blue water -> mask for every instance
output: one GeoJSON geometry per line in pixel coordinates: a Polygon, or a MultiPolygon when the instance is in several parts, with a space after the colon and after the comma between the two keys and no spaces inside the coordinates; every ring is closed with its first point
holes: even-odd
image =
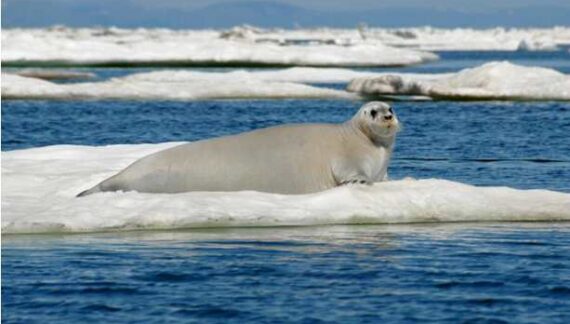
{"type": "Polygon", "coordinates": [[[56,236],[28,236],[13,238],[3,244],[2,273],[3,322],[127,322],[131,323],[198,322],[278,322],[341,322],[381,323],[388,322],[474,323],[567,323],[570,318],[570,237],[568,224],[538,224],[472,225],[362,226],[345,226],[251,229],[207,230],[187,232],[153,232],[56,236]]]}
{"type": "MultiPolygon", "coordinates": [[[[199,230],[58,235],[3,235],[2,240],[2,323],[142,322],[147,323],[180,322],[355,322],[368,323],[401,322],[468,323],[570,323],[570,223],[501,223],[497,224],[462,224],[359,226],[334,226],[199,230]]],[[[399,135],[390,170],[391,177],[442,178],[473,184],[547,189],[570,192],[570,103],[544,102],[398,102],[393,105],[405,128],[399,135]]],[[[351,116],[362,103],[340,100],[228,100],[185,102],[161,101],[2,101],[2,151],[61,144],[96,145],[196,140],[285,123],[302,122],[342,122],[351,116]]],[[[443,60],[421,66],[390,70],[431,73],[453,71],[492,60],[507,59],[517,63],[552,67],[570,73],[570,61],[566,53],[440,53],[443,60]]],[[[143,69],[85,69],[97,74],[99,80],[141,71],[143,69]]]]}

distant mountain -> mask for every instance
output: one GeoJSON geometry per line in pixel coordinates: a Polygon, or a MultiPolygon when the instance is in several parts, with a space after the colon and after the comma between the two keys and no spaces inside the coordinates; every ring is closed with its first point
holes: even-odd
{"type": "Polygon", "coordinates": [[[195,20],[198,26],[225,27],[229,27],[244,24],[248,24],[263,27],[294,27],[298,23],[304,24],[311,21],[315,22],[323,20],[322,14],[318,12],[292,5],[277,2],[261,1],[250,1],[246,2],[242,2],[222,4],[221,3],[215,4],[196,10],[191,13],[195,20]]]}
{"type": "Polygon", "coordinates": [[[461,8],[444,10],[433,7],[412,8],[394,7],[383,9],[344,11],[319,11],[273,1],[253,1],[218,3],[197,9],[191,10],[143,6],[135,0],[92,0],[70,1],[28,0],[3,0],[2,5],[2,27],[39,27],[55,25],[65,25],[73,27],[104,26],[133,27],[202,28],[228,28],[236,25],[247,24],[263,27],[314,27],[319,26],[354,27],[360,23],[366,23],[370,26],[389,27],[400,27],[429,25],[437,27],[492,27],[496,26],[515,27],[546,27],[558,25],[569,25],[570,6],[528,6],[477,12],[465,11],[461,8]]]}
{"type": "Polygon", "coordinates": [[[2,0],[2,27],[39,27],[57,25],[65,25],[73,27],[94,26],[102,26],[113,25],[125,27],[130,27],[139,25],[148,25],[152,16],[134,2],[127,0],[120,1],[108,0],[64,1],[34,0],[2,0]]]}

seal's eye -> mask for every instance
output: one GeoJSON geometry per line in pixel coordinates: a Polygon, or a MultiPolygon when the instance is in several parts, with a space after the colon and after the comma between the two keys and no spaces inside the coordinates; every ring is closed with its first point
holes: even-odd
{"type": "Polygon", "coordinates": [[[372,110],[371,109],[370,114],[373,119],[375,118],[377,114],[377,110],[372,110]]]}
{"type": "Polygon", "coordinates": [[[392,108],[388,108],[388,110],[390,113],[394,113],[393,112],[392,108]]]}

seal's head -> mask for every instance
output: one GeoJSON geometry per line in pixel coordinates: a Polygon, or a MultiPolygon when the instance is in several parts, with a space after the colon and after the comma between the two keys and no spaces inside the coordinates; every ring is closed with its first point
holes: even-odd
{"type": "Polygon", "coordinates": [[[370,102],[363,105],[353,119],[359,129],[374,142],[381,141],[385,141],[382,139],[388,139],[393,138],[400,129],[400,124],[394,110],[387,104],[382,102],[378,102],[370,102]]]}

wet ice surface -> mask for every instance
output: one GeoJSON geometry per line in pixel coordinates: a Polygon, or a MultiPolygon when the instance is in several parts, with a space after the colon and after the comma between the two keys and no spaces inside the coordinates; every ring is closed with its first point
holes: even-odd
{"type": "MultiPolygon", "coordinates": [[[[3,160],[3,185],[2,204],[3,209],[2,234],[25,233],[45,233],[114,231],[232,227],[262,227],[323,225],[336,224],[370,224],[448,222],[520,221],[570,221],[570,194],[543,190],[522,191],[503,187],[474,187],[455,182],[433,179],[391,181],[367,186],[346,186],[312,194],[300,195],[284,195],[254,192],[203,192],[176,194],[102,193],[79,199],[75,197],[84,182],[93,178],[98,182],[105,178],[87,167],[79,168],[72,167],[83,163],[74,159],[57,163],[43,159],[32,161],[11,157],[3,160]],[[17,164],[25,166],[20,169],[17,164]]],[[[55,152],[60,155],[80,155],[88,158],[90,152],[75,149],[75,153],[68,149],[55,152]]],[[[104,162],[106,171],[112,159],[107,158],[104,162]]],[[[96,155],[109,155],[109,151],[98,151],[96,155]]],[[[97,165],[99,161],[90,161],[82,164],[97,165]]]]}

